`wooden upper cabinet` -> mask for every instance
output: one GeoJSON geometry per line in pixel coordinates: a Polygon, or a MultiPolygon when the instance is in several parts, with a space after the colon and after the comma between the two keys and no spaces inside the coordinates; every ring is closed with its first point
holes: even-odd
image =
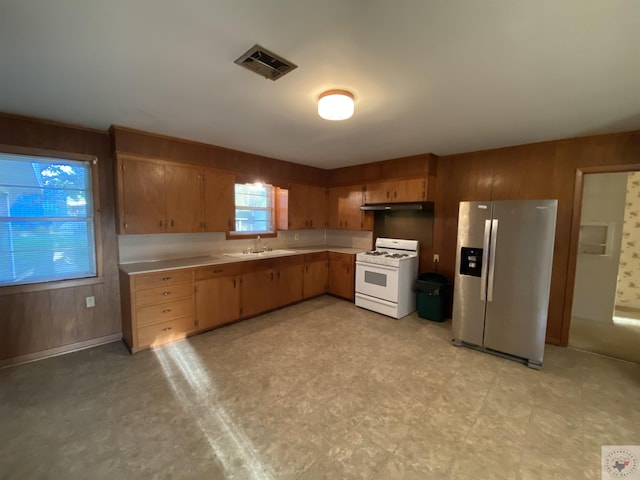
{"type": "Polygon", "coordinates": [[[166,205],[166,232],[171,233],[200,231],[203,217],[202,192],[202,176],[200,170],[195,168],[172,165],[164,165],[165,183],[164,189],[166,205]]]}
{"type": "Polygon", "coordinates": [[[204,219],[203,230],[209,232],[222,232],[233,231],[235,227],[235,177],[233,174],[210,169],[205,169],[203,173],[204,179],[204,219]]]}
{"type": "Polygon", "coordinates": [[[226,172],[126,155],[118,154],[117,158],[118,212],[118,234],[182,233],[222,231],[233,230],[234,207],[234,175],[226,172]]]}
{"type": "Polygon", "coordinates": [[[118,209],[119,213],[118,232],[124,234],[161,233],[166,231],[165,177],[164,170],[164,165],[126,156],[118,156],[118,209]]]}
{"type": "Polygon", "coordinates": [[[300,184],[291,184],[288,189],[278,189],[276,202],[276,206],[278,213],[278,220],[277,224],[279,230],[320,229],[326,229],[327,223],[328,189],[324,187],[320,187],[300,184]]]}
{"type": "Polygon", "coordinates": [[[414,179],[388,181],[369,184],[366,185],[364,196],[364,203],[392,203],[428,201],[433,195],[433,181],[429,178],[412,178],[414,179]]]}
{"type": "Polygon", "coordinates": [[[363,213],[360,209],[363,203],[363,188],[361,185],[353,186],[333,187],[329,189],[329,198],[328,227],[332,229],[361,230],[365,230],[369,229],[363,213]]]}

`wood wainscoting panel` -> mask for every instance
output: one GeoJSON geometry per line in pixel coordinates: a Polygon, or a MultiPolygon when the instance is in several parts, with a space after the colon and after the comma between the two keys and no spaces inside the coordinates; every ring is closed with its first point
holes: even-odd
{"type": "Polygon", "coordinates": [[[55,152],[56,156],[80,154],[97,157],[99,206],[97,233],[98,269],[100,276],[93,285],[72,286],[73,280],[66,286],[56,281],[55,288],[44,289],[38,292],[18,293],[0,288],[0,358],[3,364],[12,363],[12,358],[33,359],[79,348],[78,344],[104,343],[104,338],[121,337],[120,316],[118,305],[118,268],[117,239],[115,233],[115,212],[113,167],[110,136],[107,132],[73,126],[42,120],[0,113],[0,144],[15,149],[25,149],[44,155],[48,152],[55,152]],[[87,309],[84,303],[84,298],[91,295],[95,297],[96,307],[87,309]]]}
{"type": "Polygon", "coordinates": [[[571,227],[575,210],[580,207],[574,202],[576,174],[578,169],[606,166],[610,168],[633,169],[640,157],[640,132],[627,133],[561,140],[464,154],[439,157],[434,225],[434,253],[440,253],[439,270],[449,278],[454,279],[458,212],[458,203],[463,200],[474,201],[558,198],[558,210],[546,340],[550,344],[567,345],[575,271],[575,255],[570,247],[578,240],[571,227]]]}

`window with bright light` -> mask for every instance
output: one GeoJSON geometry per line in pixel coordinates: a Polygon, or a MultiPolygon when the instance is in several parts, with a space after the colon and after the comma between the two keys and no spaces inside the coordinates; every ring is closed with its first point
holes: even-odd
{"type": "Polygon", "coordinates": [[[0,286],[16,285],[92,277],[97,276],[91,163],[57,158],[0,153],[0,286]]]}
{"type": "Polygon", "coordinates": [[[274,231],[273,222],[273,186],[262,184],[235,184],[235,233],[269,233],[274,231]]]}

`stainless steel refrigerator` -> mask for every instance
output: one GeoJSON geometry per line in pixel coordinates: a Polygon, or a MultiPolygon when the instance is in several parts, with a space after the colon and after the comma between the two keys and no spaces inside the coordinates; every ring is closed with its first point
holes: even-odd
{"type": "Polygon", "coordinates": [[[473,347],[524,362],[533,368],[542,368],[554,246],[557,200],[525,200],[521,201],[460,202],[452,322],[453,344],[473,347]]]}

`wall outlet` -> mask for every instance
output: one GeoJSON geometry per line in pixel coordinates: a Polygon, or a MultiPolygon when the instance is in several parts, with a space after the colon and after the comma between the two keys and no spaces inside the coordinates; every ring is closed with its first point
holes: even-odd
{"type": "Polygon", "coordinates": [[[297,240],[295,241],[299,240],[299,234],[297,233],[295,234],[294,235],[294,240],[297,240]]]}
{"type": "Polygon", "coordinates": [[[434,253],[433,258],[434,263],[439,263],[439,254],[435,254],[434,253]]]}
{"type": "Polygon", "coordinates": [[[90,296],[85,298],[86,308],[91,308],[95,307],[95,298],[94,296],[90,296]]]}

